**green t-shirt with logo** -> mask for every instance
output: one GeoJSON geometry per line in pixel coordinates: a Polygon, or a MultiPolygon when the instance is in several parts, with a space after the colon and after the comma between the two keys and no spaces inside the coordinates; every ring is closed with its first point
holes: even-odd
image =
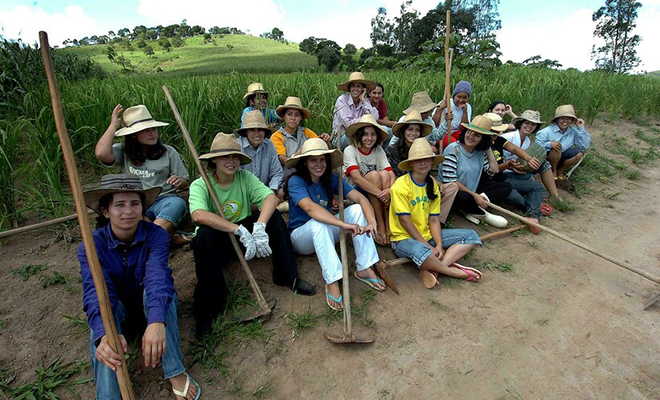
{"type": "MultiPolygon", "coordinates": [[[[224,188],[220,187],[210,173],[209,178],[222,207],[227,220],[234,223],[242,220],[251,214],[251,204],[261,207],[267,196],[274,193],[266,186],[253,174],[246,170],[238,170],[234,176],[234,181],[230,187],[224,188]]],[[[218,213],[204,181],[201,177],[192,182],[189,189],[189,198],[190,214],[197,210],[204,210],[214,213],[218,213]]]]}

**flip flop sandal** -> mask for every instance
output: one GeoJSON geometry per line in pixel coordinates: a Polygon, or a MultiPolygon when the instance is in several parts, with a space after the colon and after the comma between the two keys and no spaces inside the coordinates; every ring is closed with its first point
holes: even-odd
{"type": "Polygon", "coordinates": [[[457,263],[454,263],[449,266],[452,267],[457,268],[461,270],[468,275],[468,278],[465,278],[465,280],[473,282],[477,282],[483,278],[483,276],[481,272],[473,268],[461,265],[457,263]]]}
{"type": "Polygon", "coordinates": [[[436,286],[438,282],[436,278],[431,272],[427,270],[421,269],[420,274],[422,281],[424,285],[427,289],[431,289],[435,287],[436,286]]]}
{"type": "Polygon", "coordinates": [[[385,291],[386,289],[384,288],[382,289],[375,286],[375,283],[381,284],[381,285],[385,286],[384,282],[379,278],[364,278],[360,277],[357,273],[357,271],[355,271],[353,275],[358,280],[364,283],[373,289],[377,291],[385,291]]]}
{"type": "Polygon", "coordinates": [[[554,209],[550,205],[544,204],[542,204],[541,207],[541,213],[543,216],[547,216],[551,215],[554,209]]]}
{"type": "MultiPolygon", "coordinates": [[[[536,235],[540,233],[541,232],[540,228],[530,225],[526,225],[528,229],[531,233],[536,235]]],[[[525,218],[537,224],[539,223],[538,219],[529,217],[525,218]]]]}
{"type": "Polygon", "coordinates": [[[343,307],[341,307],[341,303],[343,299],[343,295],[340,294],[339,298],[338,299],[331,295],[328,290],[328,285],[326,284],[325,286],[326,302],[329,308],[336,311],[343,311],[343,307]],[[336,306],[331,305],[330,300],[331,300],[340,305],[339,307],[334,307],[336,306]]]}
{"type": "Polygon", "coordinates": [[[376,233],[373,238],[375,242],[379,245],[383,246],[387,246],[385,238],[381,233],[376,231],[376,233]]]}
{"type": "Polygon", "coordinates": [[[191,383],[192,381],[192,383],[196,389],[196,393],[194,398],[192,399],[194,400],[198,400],[201,396],[201,388],[197,382],[186,372],[183,373],[186,375],[186,383],[183,391],[180,391],[176,389],[172,388],[173,393],[177,396],[179,396],[185,398],[188,393],[189,388],[191,383]]]}

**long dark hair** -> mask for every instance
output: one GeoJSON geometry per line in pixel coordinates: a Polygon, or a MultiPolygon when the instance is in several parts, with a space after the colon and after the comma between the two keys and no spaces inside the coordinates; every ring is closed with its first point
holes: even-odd
{"type": "Polygon", "coordinates": [[[405,137],[405,132],[408,127],[411,124],[407,124],[399,131],[400,133],[399,140],[395,143],[397,151],[399,158],[400,161],[406,160],[408,157],[409,152],[409,148],[406,144],[405,137]]]}
{"type": "MultiPolygon", "coordinates": [[[[365,130],[366,126],[362,127],[360,127],[355,133],[352,139],[353,145],[357,148],[359,148],[361,144],[361,140],[362,138],[365,134],[365,130]]],[[[372,126],[374,128],[376,135],[376,141],[372,148],[373,149],[380,145],[381,144],[383,140],[378,128],[376,128],[372,126]]]]}
{"type": "Polygon", "coordinates": [[[263,92],[256,92],[246,97],[245,102],[245,108],[252,106],[256,109],[256,105],[255,101],[256,97],[257,94],[261,94],[263,96],[267,99],[268,99],[268,94],[263,92]]]}
{"type": "MultiPolygon", "coordinates": [[[[103,196],[99,199],[99,209],[101,212],[96,219],[96,228],[98,229],[106,226],[110,223],[110,219],[105,217],[103,214],[104,211],[108,209],[113,199],[114,193],[110,193],[103,196]]],[[[145,195],[142,193],[138,193],[142,204],[142,216],[144,216],[146,211],[145,208],[145,195]]]]}
{"type": "MultiPolygon", "coordinates": [[[[332,185],[332,164],[330,154],[325,154],[326,165],[326,169],[320,179],[319,183],[327,195],[328,201],[332,201],[333,196],[332,185]]],[[[305,157],[300,160],[296,166],[296,170],[293,175],[297,175],[303,179],[307,185],[311,185],[313,182],[308,168],[306,164],[308,157],[305,157]]],[[[289,196],[288,183],[289,185],[289,179],[287,179],[284,185],[285,200],[288,200],[289,196]]],[[[339,179],[343,179],[340,175],[339,179]]]]}
{"type": "MultiPolygon", "coordinates": [[[[519,120],[514,123],[514,127],[518,130],[520,130],[521,127],[524,122],[530,122],[532,121],[523,120],[519,120]]],[[[541,124],[536,123],[535,122],[536,126],[533,132],[531,133],[532,135],[537,133],[541,126],[541,124]]]]}
{"type": "MultiPolygon", "coordinates": [[[[492,142],[491,135],[481,134],[481,139],[479,143],[475,146],[475,150],[482,151],[487,151],[490,147],[492,142]]],[[[459,135],[458,140],[460,143],[465,144],[465,137],[466,133],[469,129],[462,127],[461,132],[459,135]]]]}
{"type": "Polygon", "coordinates": [[[161,142],[160,137],[155,145],[147,146],[146,157],[142,152],[144,145],[139,142],[135,134],[125,136],[123,148],[124,152],[132,164],[139,166],[143,164],[148,159],[153,160],[157,160],[167,152],[167,150],[161,142]]]}
{"type": "Polygon", "coordinates": [[[497,105],[502,104],[506,107],[506,103],[502,100],[494,100],[490,105],[488,108],[487,112],[493,112],[493,110],[497,105]]]}
{"type": "Polygon", "coordinates": [[[430,201],[436,200],[437,196],[435,192],[435,187],[436,183],[434,179],[431,177],[430,172],[429,172],[426,177],[425,181],[426,185],[426,189],[427,195],[430,201]]]}

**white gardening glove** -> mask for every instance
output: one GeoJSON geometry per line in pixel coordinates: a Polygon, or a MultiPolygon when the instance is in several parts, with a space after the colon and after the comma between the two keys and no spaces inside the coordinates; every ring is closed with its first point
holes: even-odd
{"type": "Polygon", "coordinates": [[[239,236],[241,242],[246,249],[245,255],[245,259],[249,261],[255,256],[256,246],[255,239],[243,225],[239,225],[236,231],[234,231],[234,235],[239,236]]]}
{"type": "Polygon", "coordinates": [[[263,223],[256,222],[254,223],[252,235],[255,241],[256,245],[256,255],[261,258],[270,256],[272,254],[272,250],[269,246],[269,237],[265,230],[267,224],[263,223]]]}

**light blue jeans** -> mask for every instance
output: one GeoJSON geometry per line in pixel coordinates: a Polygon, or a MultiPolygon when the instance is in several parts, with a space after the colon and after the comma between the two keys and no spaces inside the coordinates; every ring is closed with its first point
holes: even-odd
{"type": "MultiPolygon", "coordinates": [[[[165,380],[179,375],[185,371],[182,360],[179,342],[178,319],[177,314],[178,300],[176,293],[168,308],[166,319],[166,349],[161,361],[165,380]]],[[[93,343],[94,333],[90,328],[90,347],[92,364],[94,371],[96,390],[96,400],[121,400],[121,395],[115,371],[113,371],[95,358],[96,347],[93,343]]],[[[118,331],[121,335],[121,325],[127,316],[127,311],[123,304],[119,302],[114,315],[118,331]]],[[[147,301],[146,291],[143,296],[143,307],[145,316],[148,316],[147,301]]]]}
{"type": "Polygon", "coordinates": [[[175,195],[167,195],[169,196],[158,197],[154,202],[147,210],[145,214],[152,222],[157,218],[166,220],[172,223],[176,228],[185,215],[188,209],[187,206],[186,201],[180,197],[175,195]]]}
{"type": "MultiPolygon", "coordinates": [[[[397,256],[411,258],[416,265],[420,268],[423,263],[432,253],[431,249],[421,242],[411,238],[398,241],[391,242],[392,248],[397,256]]],[[[455,244],[472,244],[481,245],[482,243],[477,233],[471,229],[441,229],[442,242],[442,246],[445,250],[455,244]]],[[[435,248],[436,242],[432,239],[428,242],[435,248]]]]}
{"type": "Polygon", "coordinates": [[[505,173],[506,181],[514,188],[504,200],[508,204],[524,209],[526,216],[538,219],[541,215],[541,205],[544,189],[543,185],[535,181],[532,174],[525,174],[505,173]]]}

